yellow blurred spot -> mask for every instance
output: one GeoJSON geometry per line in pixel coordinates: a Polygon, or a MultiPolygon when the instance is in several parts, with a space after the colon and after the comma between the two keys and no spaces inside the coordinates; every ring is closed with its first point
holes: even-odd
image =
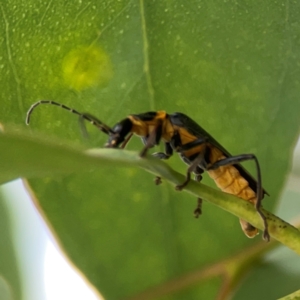
{"type": "Polygon", "coordinates": [[[109,82],[113,75],[112,66],[109,57],[106,53],[102,48],[96,46],[84,47],[83,46],[69,52],[64,58],[62,67],[64,79],[66,84],[70,87],[78,91],[88,88],[92,86],[101,86],[105,85],[109,82]]]}
{"type": "Polygon", "coordinates": [[[138,172],[134,169],[130,169],[126,171],[128,172],[127,173],[128,177],[132,177],[136,175],[137,173],[138,172]]]}
{"type": "Polygon", "coordinates": [[[136,202],[140,202],[144,197],[145,196],[140,193],[134,193],[132,199],[133,197],[133,201],[136,202]]]}

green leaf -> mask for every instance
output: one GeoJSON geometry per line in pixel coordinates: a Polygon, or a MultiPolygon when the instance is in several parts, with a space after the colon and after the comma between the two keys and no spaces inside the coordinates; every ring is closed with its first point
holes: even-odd
{"type": "MultiPolygon", "coordinates": [[[[42,99],[52,99],[84,112],[90,112],[110,126],[132,113],[163,109],[169,112],[180,111],[192,117],[233,154],[256,153],[261,165],[264,186],[271,196],[264,199],[264,206],[270,209],[276,205],[290,162],[290,154],[299,131],[299,81],[297,77],[299,70],[299,4],[282,1],[275,3],[269,0],[264,2],[248,1],[242,4],[223,1],[151,1],[97,1],[69,3],[55,0],[50,2],[27,1],[21,4],[13,0],[1,4],[0,43],[1,58],[0,62],[1,98],[0,114],[2,123],[23,124],[27,110],[33,102],[42,99]]],[[[176,192],[166,184],[155,188],[150,175],[136,169],[104,168],[96,166],[94,171],[77,152],[66,156],[65,147],[50,147],[38,164],[31,164],[35,154],[28,140],[28,148],[24,148],[24,157],[28,158],[28,173],[47,177],[29,181],[45,215],[64,249],[75,263],[106,297],[114,299],[129,296],[193,270],[200,270],[232,255],[253,242],[244,237],[234,216],[205,203],[201,220],[192,219],[193,203],[185,200],[193,196],[176,192]],[[56,169],[53,162],[66,162],[67,168],[56,169]],[[73,168],[80,171],[70,175],[63,175],[73,168]]],[[[85,149],[105,144],[106,136],[91,127],[89,141],[82,141],[75,116],[55,107],[40,106],[33,114],[29,131],[40,131],[52,144],[52,136],[85,145],[85,149]]],[[[201,281],[169,299],[213,299],[217,294],[221,279],[215,278],[210,281],[201,281]]],[[[3,161],[8,175],[1,175],[1,181],[13,179],[20,167],[18,161],[3,161]]],[[[178,171],[185,173],[187,168],[175,156],[169,163],[178,171]]],[[[133,141],[128,148],[140,151],[141,144],[133,141]]],[[[4,148],[9,153],[19,146],[17,141],[13,147],[4,148]]],[[[204,182],[214,185],[206,177],[204,182]]],[[[245,167],[255,170],[250,163],[245,167]]]]}
{"type": "Polygon", "coordinates": [[[277,300],[296,300],[300,298],[300,290],[299,290],[295,292],[279,299],[277,300]]]}

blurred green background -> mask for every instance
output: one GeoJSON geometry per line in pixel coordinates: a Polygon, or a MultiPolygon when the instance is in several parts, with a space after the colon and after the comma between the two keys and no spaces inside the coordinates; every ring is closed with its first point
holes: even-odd
{"type": "MultiPolygon", "coordinates": [[[[86,148],[103,146],[107,137],[89,126],[89,140],[82,137],[76,117],[56,107],[39,107],[32,116],[30,127],[25,128],[24,121],[27,110],[33,102],[42,99],[50,99],[93,114],[111,126],[128,114],[163,109],[169,112],[180,111],[193,118],[233,154],[255,153],[261,164],[264,186],[271,196],[264,199],[264,207],[274,210],[279,204],[288,211],[296,211],[295,206],[279,201],[291,164],[291,154],[299,133],[299,89],[300,29],[299,22],[300,2],[214,1],[65,1],[1,1],[0,70],[1,91],[0,122],[7,128],[17,126],[18,132],[38,132],[58,144],[73,144],[86,148]]],[[[179,193],[165,183],[155,188],[152,176],[134,168],[120,169],[113,166],[86,172],[84,168],[73,174],[30,179],[29,183],[46,218],[65,252],[90,281],[108,299],[126,298],[196,270],[200,271],[260,242],[260,237],[250,241],[244,236],[235,217],[205,202],[200,220],[191,217],[196,200],[183,192],[179,193]]],[[[227,287],[231,293],[239,286],[235,299],[246,299],[246,294],[272,300],[299,288],[291,278],[299,278],[299,274],[293,270],[283,270],[271,258],[253,266],[254,272],[241,283],[235,276],[251,268],[240,270],[238,265],[227,281],[220,277],[202,280],[173,294],[169,294],[163,299],[226,299],[217,294],[227,287]],[[286,284],[275,285],[279,277],[286,284]]],[[[16,259],[2,255],[10,263],[12,275],[3,269],[3,276],[13,288],[17,299],[22,296],[16,259]]],[[[183,174],[187,167],[175,156],[168,162],[183,174]]],[[[136,139],[129,145],[129,149],[141,150],[141,143],[136,139]]],[[[56,160],[50,149],[44,149],[50,160],[56,160]]],[[[254,171],[252,163],[244,163],[249,170],[254,171]]],[[[291,200],[293,192],[288,192],[286,199],[291,200]]],[[[214,186],[205,176],[204,183],[214,186]]],[[[8,224],[5,235],[11,237],[8,224]]],[[[7,144],[7,152],[14,150],[7,144]]]]}

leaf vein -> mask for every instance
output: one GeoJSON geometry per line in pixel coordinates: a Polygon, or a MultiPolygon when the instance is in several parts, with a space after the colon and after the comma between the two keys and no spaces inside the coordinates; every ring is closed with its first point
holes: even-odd
{"type": "Polygon", "coordinates": [[[140,0],[140,10],[142,27],[143,45],[144,62],[143,71],[145,73],[147,85],[148,90],[150,98],[150,106],[153,111],[155,109],[154,104],[154,92],[151,75],[150,72],[149,51],[149,45],[147,33],[147,29],[145,15],[144,5],[144,1],[140,0]]]}
{"type": "Polygon", "coordinates": [[[19,108],[22,114],[24,113],[24,109],[22,101],[21,90],[20,83],[20,79],[18,75],[16,67],[12,58],[12,54],[10,41],[9,30],[9,24],[7,19],[2,5],[0,4],[1,9],[5,26],[5,30],[6,48],[8,57],[9,65],[10,65],[17,88],[16,89],[19,108]]]}

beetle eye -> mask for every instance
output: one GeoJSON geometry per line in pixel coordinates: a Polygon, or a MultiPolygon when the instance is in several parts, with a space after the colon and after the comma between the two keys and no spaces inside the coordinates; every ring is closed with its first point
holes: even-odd
{"type": "Polygon", "coordinates": [[[110,148],[114,148],[118,147],[118,146],[123,140],[120,136],[120,134],[112,134],[114,135],[110,135],[109,139],[105,145],[105,147],[110,148]]]}

